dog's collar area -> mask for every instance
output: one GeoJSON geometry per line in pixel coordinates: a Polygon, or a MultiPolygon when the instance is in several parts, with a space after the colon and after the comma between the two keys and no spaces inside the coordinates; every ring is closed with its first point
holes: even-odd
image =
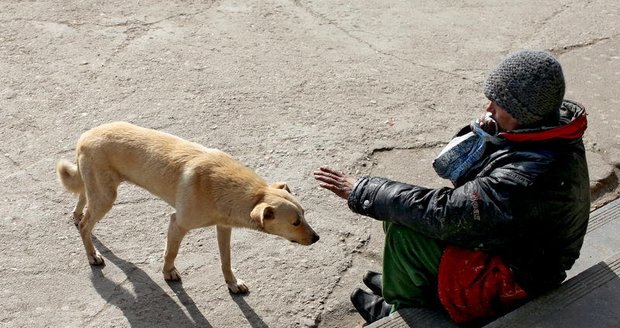
{"type": "Polygon", "coordinates": [[[250,217],[249,220],[250,224],[250,228],[251,228],[260,232],[265,232],[265,228],[256,222],[250,217]]]}

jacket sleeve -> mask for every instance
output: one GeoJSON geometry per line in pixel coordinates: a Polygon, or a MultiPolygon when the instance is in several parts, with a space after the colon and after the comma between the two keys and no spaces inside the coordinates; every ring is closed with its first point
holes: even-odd
{"type": "Polygon", "coordinates": [[[486,249],[494,247],[491,243],[497,243],[500,235],[509,229],[514,216],[510,204],[511,195],[525,191],[534,181],[536,173],[533,169],[530,175],[522,172],[523,163],[513,163],[507,166],[495,169],[488,176],[476,178],[456,188],[445,188],[432,189],[375,177],[364,177],[357,181],[348,200],[349,207],[354,212],[380,220],[401,224],[427,236],[465,247],[486,249]]]}

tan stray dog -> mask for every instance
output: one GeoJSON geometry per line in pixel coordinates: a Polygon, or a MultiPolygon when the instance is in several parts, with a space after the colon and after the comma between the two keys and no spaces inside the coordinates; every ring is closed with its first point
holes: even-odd
{"type": "Polygon", "coordinates": [[[94,226],[112,207],[116,197],[119,184],[126,181],[141,187],[164,200],[177,211],[170,218],[164,258],[163,275],[166,280],[180,280],[180,276],[174,264],[182,239],[189,230],[213,225],[217,225],[217,236],[223,274],[229,289],[234,293],[248,292],[248,287],[234,276],[230,258],[230,240],[232,227],[248,228],[280,236],[298,244],[309,245],[320,239],[305,220],[303,208],[291,194],[285,183],[268,184],[253,171],[223,152],[216,149],[210,149],[168,134],[122,122],[100,125],[82,134],[78,141],[76,149],[77,166],[65,160],[60,160],[56,168],[59,179],[67,190],[80,195],[73,212],[74,223],[78,226],[90,265],[104,265],[104,259],[94,247],[91,235],[94,226]]]}

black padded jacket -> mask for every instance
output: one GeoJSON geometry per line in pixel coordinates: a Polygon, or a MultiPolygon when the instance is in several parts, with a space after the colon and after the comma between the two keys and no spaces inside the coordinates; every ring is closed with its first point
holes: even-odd
{"type": "MultiPolygon", "coordinates": [[[[518,283],[533,296],[558,286],[566,277],[566,272],[579,256],[588,222],[590,206],[589,177],[582,137],[587,125],[585,110],[580,104],[565,100],[562,106],[560,124],[556,127],[533,130],[519,130],[499,134],[509,142],[501,146],[489,145],[484,159],[451,187],[431,189],[376,177],[363,177],[356,182],[348,199],[351,211],[380,220],[406,225],[418,232],[447,244],[478,250],[501,256],[514,272],[518,283]]],[[[469,131],[466,126],[460,133],[469,131]]]]}

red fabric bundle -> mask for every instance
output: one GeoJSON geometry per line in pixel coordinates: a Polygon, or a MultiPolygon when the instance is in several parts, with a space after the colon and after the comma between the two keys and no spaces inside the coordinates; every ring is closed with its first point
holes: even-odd
{"type": "Polygon", "coordinates": [[[515,282],[513,271],[503,262],[499,256],[491,256],[483,252],[470,250],[452,246],[448,246],[443,253],[439,267],[438,284],[439,299],[453,321],[459,324],[474,320],[498,316],[519,306],[527,297],[527,293],[515,282]]]}

